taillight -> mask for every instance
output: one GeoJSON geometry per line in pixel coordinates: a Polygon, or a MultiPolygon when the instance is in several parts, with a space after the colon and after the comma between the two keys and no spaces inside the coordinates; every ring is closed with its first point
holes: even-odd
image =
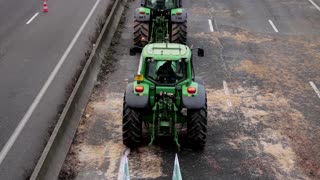
{"type": "Polygon", "coordinates": [[[177,13],[175,14],[179,16],[183,14],[181,12],[177,12],[177,13]]]}
{"type": "Polygon", "coordinates": [[[139,14],[145,14],[145,12],[144,11],[140,11],[139,14]]]}
{"type": "Polygon", "coordinates": [[[135,90],[137,93],[142,93],[144,91],[144,87],[142,86],[137,86],[136,85],[135,90]]]}
{"type": "Polygon", "coordinates": [[[194,87],[188,87],[187,90],[188,93],[191,94],[195,94],[196,92],[196,88],[194,87]]]}

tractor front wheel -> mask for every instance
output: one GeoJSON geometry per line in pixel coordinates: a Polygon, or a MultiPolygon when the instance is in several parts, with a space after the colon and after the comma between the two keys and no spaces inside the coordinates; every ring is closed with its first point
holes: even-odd
{"type": "Polygon", "coordinates": [[[171,36],[171,42],[176,43],[182,44],[186,44],[187,38],[187,21],[186,21],[182,23],[172,23],[171,36]]]}
{"type": "Polygon", "coordinates": [[[188,118],[187,127],[187,134],[188,140],[193,150],[200,150],[204,148],[206,142],[207,124],[207,108],[206,106],[202,108],[197,110],[188,110],[187,114],[188,118]]]}
{"type": "Polygon", "coordinates": [[[131,148],[137,147],[140,145],[142,138],[142,121],[140,113],[138,111],[126,106],[125,102],[124,101],[123,110],[123,125],[122,130],[123,140],[123,144],[131,148]]]}
{"type": "Polygon", "coordinates": [[[134,23],[134,46],[141,47],[143,47],[148,43],[149,39],[149,22],[140,22],[135,20],[134,23]]]}

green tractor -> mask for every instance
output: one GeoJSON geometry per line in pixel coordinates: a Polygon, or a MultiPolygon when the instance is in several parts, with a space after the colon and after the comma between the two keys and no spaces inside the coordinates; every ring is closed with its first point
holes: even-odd
{"type": "MultiPolygon", "coordinates": [[[[123,143],[129,147],[136,147],[140,145],[142,140],[142,134],[143,126],[150,130],[150,146],[158,136],[171,136],[179,149],[180,145],[178,139],[178,126],[182,127],[187,124],[187,139],[193,149],[200,149],[204,148],[206,142],[207,122],[207,102],[206,93],[203,82],[200,78],[194,76],[192,61],[192,50],[187,46],[181,44],[171,43],[153,43],[145,46],[142,51],[140,61],[138,72],[133,81],[128,83],[124,96],[123,111],[123,143]]],[[[198,49],[198,56],[202,57],[204,53],[203,49],[198,49]]],[[[133,55],[133,49],[130,54],[133,55]]]]}
{"type": "Polygon", "coordinates": [[[169,41],[173,43],[186,44],[187,36],[187,13],[182,7],[182,0],[141,0],[141,7],[136,9],[134,19],[134,47],[143,47],[149,43],[159,43],[166,42],[165,38],[169,38],[169,41]]]}

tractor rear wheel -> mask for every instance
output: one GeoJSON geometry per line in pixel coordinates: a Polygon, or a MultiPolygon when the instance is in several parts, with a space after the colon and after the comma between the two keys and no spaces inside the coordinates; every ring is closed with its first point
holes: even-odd
{"type": "Polygon", "coordinates": [[[126,105],[124,101],[123,110],[123,125],[122,130],[123,140],[123,144],[131,148],[137,147],[140,145],[142,138],[142,121],[140,113],[138,111],[131,108],[126,105]]]}
{"type": "Polygon", "coordinates": [[[144,47],[148,42],[149,40],[149,23],[147,22],[140,22],[135,20],[134,23],[134,46],[140,47],[144,47]]]}
{"type": "Polygon", "coordinates": [[[207,124],[207,106],[206,104],[203,108],[195,110],[188,110],[187,114],[188,118],[187,129],[187,134],[188,140],[193,150],[200,150],[204,148],[206,142],[207,124]]]}
{"type": "Polygon", "coordinates": [[[186,44],[187,38],[187,21],[186,21],[182,23],[172,23],[171,36],[171,42],[173,43],[186,44]]]}

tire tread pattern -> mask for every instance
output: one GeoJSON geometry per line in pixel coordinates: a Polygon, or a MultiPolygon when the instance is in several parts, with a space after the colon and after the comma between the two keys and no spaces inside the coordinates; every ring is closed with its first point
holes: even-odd
{"type": "Polygon", "coordinates": [[[135,20],[134,23],[134,46],[141,47],[145,46],[147,43],[149,39],[149,23],[147,22],[140,22],[135,20]],[[140,39],[143,37],[147,40],[145,42],[140,39]]]}
{"type": "Polygon", "coordinates": [[[188,113],[188,125],[187,123],[188,140],[192,148],[197,150],[198,149],[203,149],[206,143],[207,131],[207,102],[206,104],[203,108],[195,110],[188,110],[187,115],[188,113]]]}
{"type": "Polygon", "coordinates": [[[123,140],[123,144],[131,148],[136,147],[137,147],[140,145],[142,137],[142,125],[141,116],[139,112],[128,107],[124,101],[123,112],[123,125],[122,130],[123,140]]]}
{"type": "Polygon", "coordinates": [[[183,44],[185,45],[187,40],[187,21],[186,21],[182,23],[172,23],[171,40],[172,43],[176,43],[183,44]]]}

